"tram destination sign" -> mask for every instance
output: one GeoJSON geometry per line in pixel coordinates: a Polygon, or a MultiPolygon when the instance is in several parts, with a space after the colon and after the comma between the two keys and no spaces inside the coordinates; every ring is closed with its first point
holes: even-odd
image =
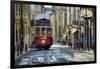
{"type": "Polygon", "coordinates": [[[37,20],[37,21],[36,25],[39,26],[50,26],[50,20],[48,19],[42,18],[44,19],[41,19],[37,20]]]}

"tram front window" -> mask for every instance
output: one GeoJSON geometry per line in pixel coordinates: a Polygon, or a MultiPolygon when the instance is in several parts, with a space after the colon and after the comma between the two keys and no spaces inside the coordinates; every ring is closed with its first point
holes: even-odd
{"type": "Polygon", "coordinates": [[[47,35],[51,35],[51,28],[47,28],[47,35]]]}
{"type": "Polygon", "coordinates": [[[42,35],[46,35],[47,31],[46,33],[46,28],[42,28],[42,35]]]}

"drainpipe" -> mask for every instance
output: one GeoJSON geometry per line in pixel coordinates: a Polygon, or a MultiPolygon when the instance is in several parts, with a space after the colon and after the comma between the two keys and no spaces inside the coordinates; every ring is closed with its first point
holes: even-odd
{"type": "Polygon", "coordinates": [[[21,39],[20,42],[20,55],[24,54],[23,53],[24,44],[23,39],[24,39],[23,36],[24,38],[23,31],[23,5],[21,3],[20,8],[21,12],[20,10],[21,15],[20,13],[21,17],[20,22],[21,27],[20,38],[21,39]]]}

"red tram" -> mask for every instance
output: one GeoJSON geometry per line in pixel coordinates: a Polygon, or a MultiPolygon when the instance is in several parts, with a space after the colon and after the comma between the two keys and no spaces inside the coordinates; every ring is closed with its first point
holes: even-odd
{"type": "Polygon", "coordinates": [[[35,27],[35,33],[36,31],[35,35],[34,40],[35,47],[41,49],[42,48],[49,49],[51,46],[53,41],[52,34],[52,30],[50,22],[50,20],[46,19],[42,18],[44,19],[41,19],[37,20],[37,23],[35,27]]]}

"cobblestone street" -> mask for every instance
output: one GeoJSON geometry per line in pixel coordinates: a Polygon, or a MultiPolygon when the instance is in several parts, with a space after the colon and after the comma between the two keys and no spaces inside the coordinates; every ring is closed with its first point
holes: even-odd
{"type": "Polygon", "coordinates": [[[69,46],[66,46],[62,45],[62,46],[59,44],[55,44],[54,46],[53,44],[49,50],[43,50],[45,49],[41,50],[40,50],[33,48],[27,53],[22,56],[21,56],[17,58],[16,59],[16,64],[20,65],[24,65],[28,64],[29,65],[44,64],[60,63],[64,63],[77,62],[92,61],[94,61],[94,54],[92,50],[89,51],[85,50],[80,50],[69,48],[67,47],[69,46]]]}

